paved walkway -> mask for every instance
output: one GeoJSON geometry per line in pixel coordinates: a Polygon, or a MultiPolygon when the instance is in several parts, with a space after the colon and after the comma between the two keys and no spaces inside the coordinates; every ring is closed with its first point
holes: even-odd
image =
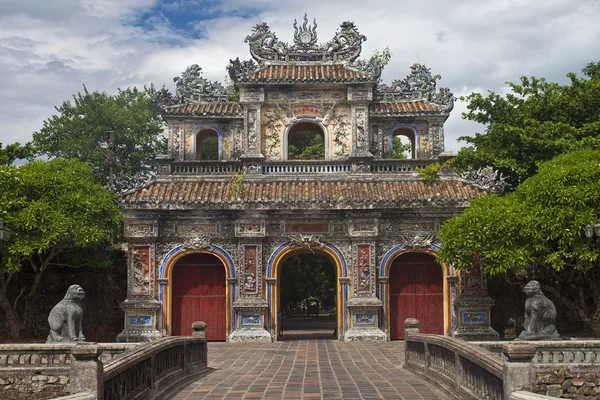
{"type": "Polygon", "coordinates": [[[446,396],[401,367],[404,356],[404,342],[371,343],[343,342],[332,340],[305,340],[259,344],[209,343],[209,366],[213,371],[187,387],[172,399],[176,400],[225,399],[387,399],[425,400],[449,400],[446,396]]]}

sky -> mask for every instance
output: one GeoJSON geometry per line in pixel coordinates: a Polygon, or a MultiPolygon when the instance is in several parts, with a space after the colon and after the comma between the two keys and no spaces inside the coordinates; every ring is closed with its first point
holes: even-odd
{"type": "MultiPolygon", "coordinates": [[[[256,23],[266,21],[281,41],[293,43],[293,19],[301,20],[306,12],[310,21],[316,18],[319,43],[329,41],[343,21],[353,21],[367,40],[363,45],[361,58],[369,59],[374,51],[389,47],[393,57],[381,76],[385,84],[406,77],[413,62],[422,62],[442,77],[437,85],[450,88],[456,97],[489,90],[499,93],[507,93],[506,81],[519,81],[520,76],[536,76],[567,84],[566,72],[579,72],[586,63],[600,59],[600,0],[437,0],[370,0],[315,0],[293,1],[257,0],[0,0],[0,143],[28,142],[45,120],[57,113],[54,108],[84,88],[115,93],[120,88],[153,84],[157,87],[165,86],[174,91],[173,77],[178,76],[189,64],[200,64],[207,79],[224,80],[229,59],[250,59],[246,37],[256,23]]],[[[461,119],[467,103],[458,101],[445,126],[446,151],[456,152],[464,145],[456,138],[482,132],[485,127],[461,119]]]]}

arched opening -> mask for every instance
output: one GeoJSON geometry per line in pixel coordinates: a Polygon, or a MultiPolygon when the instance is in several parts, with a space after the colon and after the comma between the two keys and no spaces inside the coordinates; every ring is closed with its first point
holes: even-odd
{"type": "Polygon", "coordinates": [[[394,130],[391,136],[390,149],[390,156],[394,159],[415,159],[416,144],[416,137],[415,132],[413,129],[406,127],[401,127],[394,130]]]}
{"type": "Polygon", "coordinates": [[[417,318],[420,322],[420,329],[421,333],[444,334],[444,291],[442,267],[437,263],[432,255],[425,253],[412,252],[402,254],[395,258],[390,267],[389,274],[390,324],[390,339],[395,340],[404,339],[404,320],[408,318],[417,318]]]}
{"type": "Polygon", "coordinates": [[[226,341],[227,329],[226,323],[227,313],[226,272],[224,263],[214,255],[206,253],[194,253],[182,257],[176,261],[171,272],[171,324],[170,331],[172,336],[191,336],[192,332],[191,324],[195,321],[205,321],[207,325],[206,331],[208,340],[215,341],[226,341]]]}
{"type": "Polygon", "coordinates": [[[196,133],[195,154],[196,160],[209,161],[215,161],[219,160],[219,137],[218,132],[213,129],[208,128],[206,129],[202,129],[196,133]]]}
{"type": "Polygon", "coordinates": [[[336,339],[338,335],[339,296],[338,275],[335,261],[323,253],[296,253],[280,261],[277,280],[278,305],[277,332],[279,340],[297,340],[336,339]]]}
{"type": "Polygon", "coordinates": [[[325,160],[326,154],[326,146],[324,130],[319,124],[308,121],[302,121],[291,126],[287,133],[287,143],[286,154],[288,160],[325,160]]]}

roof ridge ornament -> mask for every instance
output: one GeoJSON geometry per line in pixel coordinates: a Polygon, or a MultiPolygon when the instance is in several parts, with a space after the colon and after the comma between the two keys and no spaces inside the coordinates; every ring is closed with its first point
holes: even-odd
{"type": "Polygon", "coordinates": [[[165,90],[161,90],[158,95],[156,101],[158,106],[162,108],[173,105],[191,103],[226,103],[233,94],[230,88],[225,86],[218,81],[210,81],[202,76],[202,68],[197,64],[192,64],[183,71],[180,77],[174,77],[173,80],[176,85],[175,96],[165,90]]]}
{"type": "Polygon", "coordinates": [[[359,57],[363,43],[367,37],[359,33],[353,22],[347,21],[342,23],[333,39],[321,45],[317,44],[316,19],[313,20],[313,25],[309,27],[307,15],[305,13],[303,25],[299,27],[297,20],[294,20],[294,44],[290,45],[280,41],[275,34],[265,22],[258,23],[252,28],[252,32],[244,41],[249,44],[251,56],[260,64],[272,62],[305,62],[342,61],[352,62],[359,57]]]}
{"type": "Polygon", "coordinates": [[[307,14],[305,12],[304,17],[304,22],[299,30],[296,19],[295,18],[293,26],[295,31],[294,36],[294,42],[297,47],[302,48],[308,48],[315,47],[317,40],[317,35],[316,30],[317,26],[316,19],[313,19],[313,27],[308,26],[307,14]]]}
{"type": "Polygon", "coordinates": [[[417,100],[425,100],[445,107],[447,111],[451,111],[454,104],[454,99],[453,95],[448,88],[441,88],[437,92],[436,85],[436,81],[442,78],[439,74],[432,75],[429,68],[422,63],[416,63],[411,66],[411,72],[405,79],[394,81],[391,87],[383,83],[377,86],[376,95],[376,99],[382,101],[417,100]]]}

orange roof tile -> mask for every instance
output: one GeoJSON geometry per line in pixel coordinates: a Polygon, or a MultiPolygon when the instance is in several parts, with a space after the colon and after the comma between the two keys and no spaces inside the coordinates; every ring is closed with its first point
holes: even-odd
{"type": "Polygon", "coordinates": [[[212,116],[223,117],[242,117],[242,111],[240,105],[237,103],[189,103],[178,105],[164,107],[164,114],[173,116],[182,115],[212,116]]]}
{"type": "Polygon", "coordinates": [[[341,208],[345,206],[361,208],[360,205],[383,208],[397,208],[418,207],[423,205],[434,206],[466,206],[466,202],[482,194],[483,192],[458,180],[450,180],[427,184],[419,180],[407,181],[306,181],[292,180],[267,183],[259,182],[244,182],[238,189],[232,188],[229,180],[206,182],[156,182],[121,197],[122,206],[127,209],[129,205],[148,205],[153,208],[157,206],[168,208],[172,205],[183,206],[189,205],[193,208],[199,205],[226,208],[238,208],[244,204],[249,207],[261,206],[269,208],[287,208],[295,206],[307,208],[341,208]]]}
{"type": "Polygon", "coordinates": [[[309,65],[302,64],[298,65],[269,65],[258,71],[244,76],[240,76],[240,82],[245,83],[305,83],[328,82],[376,82],[376,78],[364,73],[347,68],[343,64],[325,65],[309,65]]]}
{"type": "Polygon", "coordinates": [[[380,102],[371,104],[371,110],[373,115],[382,115],[404,113],[433,113],[443,111],[445,109],[441,107],[423,100],[417,100],[415,101],[389,102],[380,102]]]}

